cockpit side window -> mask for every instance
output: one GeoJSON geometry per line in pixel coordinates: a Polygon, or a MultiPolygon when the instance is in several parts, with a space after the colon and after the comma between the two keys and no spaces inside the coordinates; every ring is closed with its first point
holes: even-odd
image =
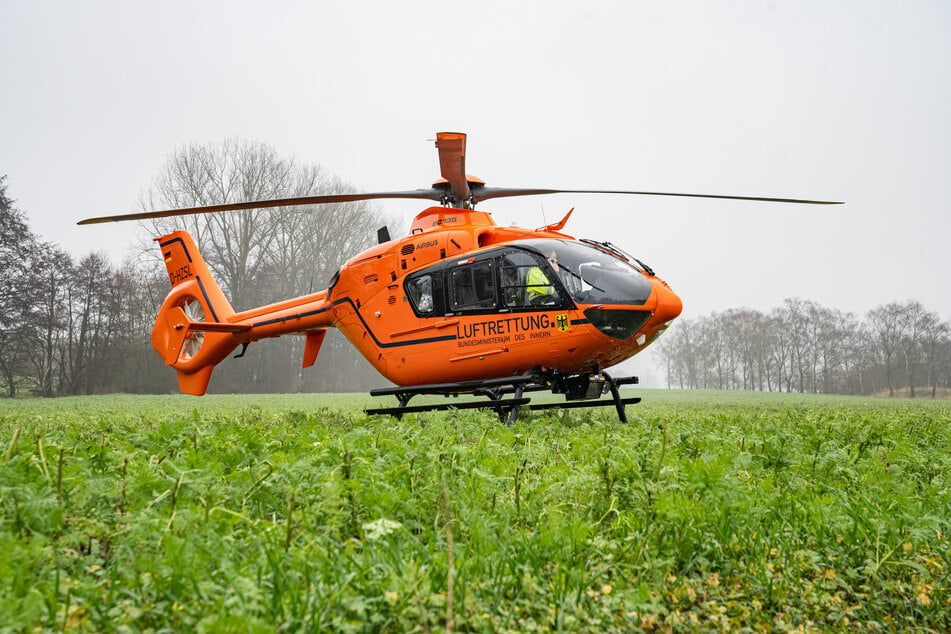
{"type": "Polygon", "coordinates": [[[501,292],[504,305],[508,308],[520,308],[557,305],[561,303],[561,297],[557,286],[552,280],[552,266],[546,266],[538,255],[523,251],[516,251],[504,255],[500,258],[501,292]]]}

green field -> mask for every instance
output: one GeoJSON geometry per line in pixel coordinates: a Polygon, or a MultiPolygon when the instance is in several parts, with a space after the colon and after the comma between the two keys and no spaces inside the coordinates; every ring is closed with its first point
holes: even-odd
{"type": "Polygon", "coordinates": [[[0,631],[469,631],[794,630],[951,630],[951,405],[946,402],[639,390],[645,402],[628,408],[630,424],[618,424],[612,409],[525,415],[510,429],[493,414],[472,411],[422,414],[399,421],[362,414],[369,397],[344,395],[102,397],[0,401],[0,631]]]}

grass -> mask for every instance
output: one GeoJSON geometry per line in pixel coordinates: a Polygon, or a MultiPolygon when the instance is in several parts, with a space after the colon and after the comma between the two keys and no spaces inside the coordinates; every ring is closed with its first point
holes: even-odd
{"type": "Polygon", "coordinates": [[[612,410],[530,414],[508,429],[492,412],[429,413],[396,420],[362,414],[370,398],[352,395],[98,397],[0,402],[0,631],[396,631],[867,630],[951,630],[951,430],[951,406],[943,401],[639,390],[645,402],[628,408],[632,423],[618,424],[612,410]]]}

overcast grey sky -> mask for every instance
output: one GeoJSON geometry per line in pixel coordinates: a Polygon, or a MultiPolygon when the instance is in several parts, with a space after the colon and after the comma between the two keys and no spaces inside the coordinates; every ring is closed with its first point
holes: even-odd
{"type": "MultiPolygon", "coordinates": [[[[425,188],[439,175],[432,139],[439,130],[468,132],[468,171],[497,186],[630,189],[822,198],[847,201],[843,207],[819,207],[719,201],[568,195],[490,201],[482,205],[500,224],[541,225],[577,208],[565,230],[576,235],[611,240],[650,264],[683,297],[686,317],[734,307],[769,309],[794,296],[862,314],[882,302],[912,298],[951,318],[948,202],[951,197],[951,2],[804,1],[656,2],[271,2],[36,2],[0,0],[0,52],[4,66],[0,115],[0,172],[36,232],[78,254],[102,247],[118,262],[138,230],[135,224],[75,227],[80,218],[138,210],[138,200],[170,153],[182,144],[237,137],[266,142],[283,155],[320,165],[366,191],[425,188]]],[[[384,205],[408,221],[424,204],[395,200],[384,205]]]]}

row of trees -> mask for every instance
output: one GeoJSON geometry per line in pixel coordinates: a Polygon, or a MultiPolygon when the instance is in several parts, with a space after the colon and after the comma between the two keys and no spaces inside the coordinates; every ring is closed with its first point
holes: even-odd
{"type": "MultiPolygon", "coordinates": [[[[163,219],[144,227],[140,253],[115,266],[103,254],[91,253],[77,259],[58,246],[41,240],[30,229],[25,215],[14,206],[4,178],[0,178],[0,303],[0,393],[11,397],[25,393],[49,396],[111,392],[177,392],[175,377],[151,348],[150,331],[157,310],[169,289],[168,276],[151,238],[181,227],[191,231],[212,271],[237,311],[320,290],[343,261],[370,245],[387,218],[366,203],[281,208],[163,219]]],[[[337,193],[354,189],[321,169],[278,156],[268,145],[230,139],[222,144],[183,147],[173,153],[141,202],[145,209],[177,208],[249,200],[337,193]]],[[[269,392],[362,390],[386,383],[332,330],[314,367],[302,371],[303,338],[290,337],[264,341],[250,347],[243,359],[221,363],[210,386],[213,391],[269,392]]]]}
{"type": "MultiPolygon", "coordinates": [[[[10,398],[24,392],[45,395],[91,393],[109,390],[144,391],[150,384],[148,370],[152,363],[143,363],[150,316],[148,312],[154,305],[148,294],[157,292],[156,273],[115,269],[101,255],[93,253],[77,260],[58,246],[40,240],[30,229],[23,214],[17,210],[8,195],[5,179],[0,179],[0,268],[4,273],[0,282],[0,390],[10,398]]],[[[169,387],[169,378],[156,377],[162,387],[169,387]]]]}
{"type": "Polygon", "coordinates": [[[767,313],[746,309],[733,309],[694,319],[680,319],[658,343],[657,353],[664,363],[669,386],[690,389],[703,388],[822,393],[857,394],[895,393],[906,388],[913,398],[925,387],[932,398],[940,387],[951,387],[951,325],[917,301],[894,302],[878,306],[861,318],[854,314],[798,299],[786,299],[781,306],[767,313]]]}

